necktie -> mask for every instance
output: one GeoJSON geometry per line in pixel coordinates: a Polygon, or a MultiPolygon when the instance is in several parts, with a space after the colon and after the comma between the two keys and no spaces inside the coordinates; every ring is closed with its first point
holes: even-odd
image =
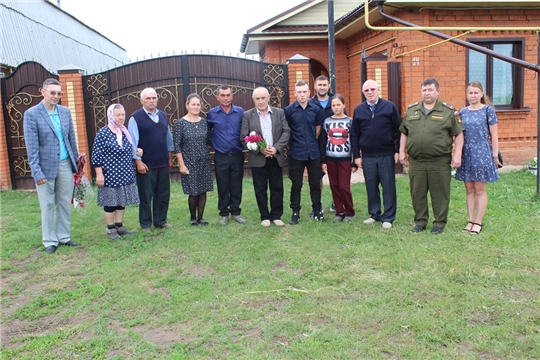
{"type": "Polygon", "coordinates": [[[377,104],[369,104],[371,110],[372,116],[373,119],[374,117],[374,113],[376,105],[377,104]]]}

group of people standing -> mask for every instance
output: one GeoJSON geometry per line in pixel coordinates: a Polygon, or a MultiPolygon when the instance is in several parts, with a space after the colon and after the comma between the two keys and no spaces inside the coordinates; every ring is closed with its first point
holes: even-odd
{"type": "MultiPolygon", "coordinates": [[[[231,219],[241,224],[248,222],[241,215],[242,188],[244,169],[244,151],[250,134],[259,134],[263,145],[249,150],[248,164],[252,170],[253,185],[262,226],[284,226],[283,213],[285,149],[288,144],[288,173],[292,184],[290,192],[291,225],[299,224],[304,173],[307,169],[313,219],[325,222],[321,200],[321,172],[328,174],[335,212],[334,222],[350,222],[356,217],[350,186],[351,171],[363,168],[370,217],[363,221],[367,224],[381,223],[384,229],[392,229],[397,207],[395,167],[398,161],[409,167],[410,189],[415,223],[412,232],[425,231],[429,216],[427,193],[431,196],[434,219],[431,233],[440,234],[446,226],[450,196],[451,167],[457,168],[456,179],[465,182],[468,222],[462,231],[477,235],[483,228],[482,222],[487,206],[486,182],[498,181],[497,116],[480,82],[471,82],[467,88],[468,106],[458,111],[439,99],[439,85],[436,79],[428,78],[421,85],[422,101],[409,106],[403,122],[395,105],[379,96],[379,83],[367,80],[361,88],[367,100],[355,107],[352,118],[346,114],[344,96],[330,93],[328,77],[321,76],[316,79],[317,94],[311,98],[308,84],[302,79],[295,84],[295,101],[283,110],[269,105],[270,95],[266,88],[260,86],[253,91],[254,107],[247,111],[233,104],[233,94],[230,86],[222,85],[217,90],[216,97],[219,105],[211,109],[204,119],[201,115],[202,98],[196,94],[188,94],[185,105],[188,112],[175,122],[172,133],[166,114],[157,108],[158,96],[153,88],[145,88],[140,95],[141,108],[131,115],[127,127],[125,110],[121,104],[112,104],[107,111],[108,124],[97,132],[90,159],[95,170],[98,189],[98,206],[103,206],[108,238],[115,240],[134,233],[123,224],[125,206],[139,203],[139,223],[143,232],[151,232],[153,228],[172,228],[167,218],[170,195],[170,170],[174,153],[179,165],[183,190],[187,194],[191,226],[210,224],[204,217],[207,191],[213,191],[212,167],[209,149],[213,147],[220,222],[224,227],[231,219]]],[[[70,239],[70,219],[73,176],[78,164],[87,161],[84,154],[78,155],[71,115],[68,108],[57,105],[62,95],[61,85],[56,79],[46,79],[41,90],[43,101],[24,113],[24,126],[29,162],[36,185],[42,213],[43,242],[47,253],[54,253],[58,245],[79,246],[70,239]]]]}

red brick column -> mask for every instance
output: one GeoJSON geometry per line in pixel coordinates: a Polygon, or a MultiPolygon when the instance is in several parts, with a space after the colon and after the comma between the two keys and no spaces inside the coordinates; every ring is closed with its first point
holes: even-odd
{"type": "MultiPolygon", "coordinates": [[[[62,100],[62,104],[70,109],[74,124],[75,132],[79,154],[86,153],[88,162],[90,161],[90,151],[88,140],[84,107],[83,84],[82,82],[83,70],[73,65],[69,65],[58,70],[59,80],[62,85],[62,88],[65,94],[62,100]]],[[[84,174],[89,180],[91,175],[89,165],[86,165],[84,170],[84,174]]]]}
{"type": "MultiPolygon", "coordinates": [[[[12,185],[10,173],[9,160],[8,148],[7,141],[7,135],[5,129],[5,121],[3,108],[0,112],[0,189],[4,190],[8,189],[12,189],[12,185]]],[[[2,102],[2,96],[0,91],[0,105],[2,102]]]]}
{"type": "Polygon", "coordinates": [[[288,82],[289,96],[290,104],[296,100],[295,95],[295,83],[300,80],[305,80],[309,86],[311,77],[310,70],[309,60],[310,59],[298,54],[287,60],[288,70],[288,82]]]}

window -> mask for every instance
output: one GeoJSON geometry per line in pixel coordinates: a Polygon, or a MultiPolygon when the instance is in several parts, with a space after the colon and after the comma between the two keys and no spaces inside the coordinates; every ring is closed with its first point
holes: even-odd
{"type": "MultiPolygon", "coordinates": [[[[492,57],[470,49],[467,49],[467,83],[474,80],[482,82],[485,91],[492,99],[497,109],[519,109],[523,108],[523,94],[524,82],[523,69],[516,65],[492,57]]],[[[476,39],[468,41],[470,42],[489,49],[509,57],[520,59],[524,59],[524,41],[519,39],[476,39]]]]}

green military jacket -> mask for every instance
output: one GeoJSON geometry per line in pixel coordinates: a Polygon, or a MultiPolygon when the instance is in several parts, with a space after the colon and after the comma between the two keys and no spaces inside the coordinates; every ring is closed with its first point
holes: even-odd
{"type": "Polygon", "coordinates": [[[410,158],[417,160],[426,160],[448,156],[451,156],[452,151],[453,137],[457,135],[465,129],[457,115],[457,113],[454,107],[445,103],[438,99],[434,107],[425,116],[423,102],[418,102],[409,106],[399,130],[408,137],[406,145],[406,150],[410,158]]]}

